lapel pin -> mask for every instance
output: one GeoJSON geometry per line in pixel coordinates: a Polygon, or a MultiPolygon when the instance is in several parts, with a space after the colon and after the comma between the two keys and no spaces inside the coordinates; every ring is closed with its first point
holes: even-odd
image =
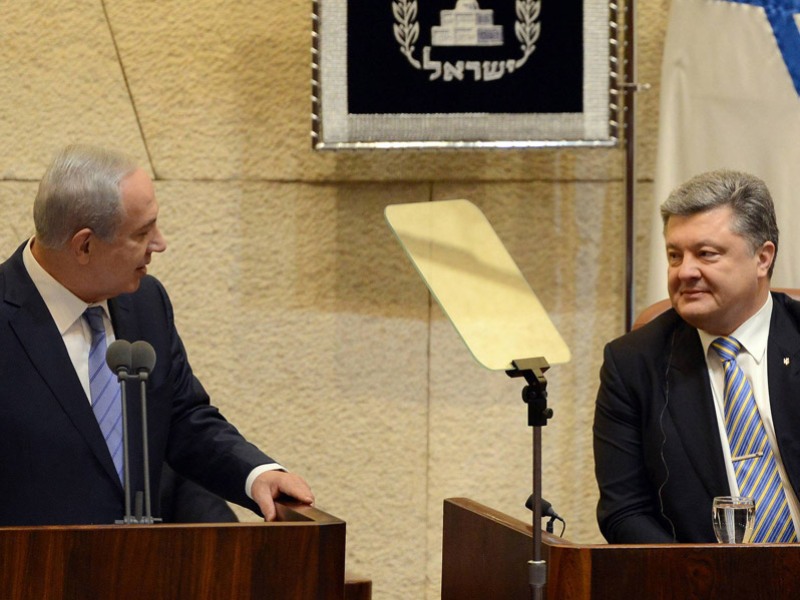
{"type": "Polygon", "coordinates": [[[788,357],[784,357],[783,362],[784,365],[787,366],[790,364],[790,358],[788,357]]]}

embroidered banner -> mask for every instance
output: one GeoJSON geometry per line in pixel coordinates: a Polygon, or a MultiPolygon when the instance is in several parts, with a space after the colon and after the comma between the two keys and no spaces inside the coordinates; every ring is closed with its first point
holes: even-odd
{"type": "Polygon", "coordinates": [[[608,145],[616,142],[610,120],[609,11],[607,2],[589,0],[318,0],[315,6],[314,141],[316,148],[375,146],[499,145],[528,146],[578,143],[608,145]]]}

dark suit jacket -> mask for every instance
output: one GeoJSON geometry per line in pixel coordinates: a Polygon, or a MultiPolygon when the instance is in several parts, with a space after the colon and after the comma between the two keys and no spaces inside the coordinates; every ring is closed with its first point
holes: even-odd
{"type": "MultiPolygon", "coordinates": [[[[124,515],[124,495],[105,442],[52,317],[23,266],[22,246],[0,268],[0,525],[112,523],[124,515]]],[[[160,515],[158,494],[162,465],[166,460],[175,470],[225,498],[257,511],[257,506],[245,494],[244,483],[249,472],[257,465],[275,462],[243,438],[209,402],[208,395],[193,374],[174,324],[172,307],[163,286],[154,277],[144,277],[138,291],[108,301],[116,338],[130,341],[145,340],[155,348],[157,361],[149,380],[147,397],[150,476],[154,516],[160,515]]],[[[131,451],[130,470],[132,489],[143,490],[139,383],[130,382],[127,391],[131,451]]]]}
{"type": "Polygon", "coordinates": [[[223,499],[188,479],[174,472],[166,463],[162,469],[160,491],[160,500],[161,516],[165,522],[174,523],[213,523],[238,522],[237,516],[223,499]]]}
{"type": "MultiPolygon", "coordinates": [[[[610,543],[692,542],[715,542],[710,513],[713,497],[730,493],[706,362],[697,330],[682,320],[673,309],[646,325],[606,345],[595,412],[594,431],[595,470],[600,492],[597,514],[602,533],[610,543]]],[[[800,492],[800,304],[784,295],[773,293],[774,301],[767,352],[768,375],[771,408],[780,452],[795,493],[800,492]]]]}

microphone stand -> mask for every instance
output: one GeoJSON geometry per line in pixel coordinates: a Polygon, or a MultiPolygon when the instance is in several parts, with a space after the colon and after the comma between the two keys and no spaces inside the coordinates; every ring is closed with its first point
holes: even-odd
{"type": "Polygon", "coordinates": [[[131,507],[129,457],[129,436],[127,410],[127,406],[126,381],[130,376],[126,368],[120,368],[117,372],[118,381],[120,385],[123,434],[123,482],[124,492],[125,514],[122,521],[114,521],[118,524],[123,523],[127,524],[132,522],[131,507]]]}
{"type": "Polygon", "coordinates": [[[542,516],[541,495],[541,429],[553,415],[553,411],[547,407],[547,382],[543,374],[550,366],[543,357],[518,360],[511,361],[514,368],[506,371],[509,377],[524,377],[528,384],[522,390],[522,399],[528,406],[528,423],[533,429],[533,519],[532,527],[533,541],[533,559],[528,562],[529,583],[532,589],[534,600],[542,600],[547,578],[547,566],[542,557],[542,544],[541,521],[542,516]]]}
{"type": "Polygon", "coordinates": [[[123,483],[125,499],[125,514],[122,520],[114,521],[118,524],[153,524],[162,520],[152,516],[149,464],[146,387],[149,373],[141,368],[137,374],[129,374],[125,369],[120,369],[117,375],[120,383],[123,429],[123,465],[124,470],[123,483]],[[140,380],[141,408],[144,493],[144,502],[142,502],[142,491],[136,491],[135,513],[131,513],[131,496],[128,422],[127,413],[126,382],[129,380],[140,380]]]}
{"type": "Polygon", "coordinates": [[[131,344],[124,340],[117,340],[107,350],[107,361],[112,370],[116,372],[121,392],[121,401],[123,432],[123,480],[125,513],[122,520],[115,520],[116,524],[153,524],[162,520],[152,516],[149,465],[149,447],[147,417],[147,403],[146,390],[149,374],[155,363],[155,353],[149,343],[140,340],[131,344]],[[130,379],[140,381],[141,418],[144,492],[136,491],[135,513],[131,513],[131,496],[128,418],[127,411],[127,383],[130,379]]]}
{"type": "Polygon", "coordinates": [[[142,424],[143,452],[144,484],[144,499],[145,511],[143,519],[139,522],[150,523],[157,521],[152,517],[151,506],[151,500],[148,447],[149,447],[148,435],[146,385],[148,377],[148,372],[142,369],[137,373],[140,381],[141,415],[142,424]]]}

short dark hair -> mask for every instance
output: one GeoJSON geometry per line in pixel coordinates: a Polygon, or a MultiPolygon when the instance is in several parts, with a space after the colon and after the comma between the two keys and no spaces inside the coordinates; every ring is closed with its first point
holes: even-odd
{"type": "MultiPolygon", "coordinates": [[[[734,214],[733,231],[747,240],[755,253],[765,242],[770,241],[775,245],[775,256],[778,249],[779,231],[772,197],[764,181],[752,175],[742,172],[722,169],[703,173],[692,178],[673,190],[660,209],[665,230],[671,216],[687,216],[710,210],[722,206],[729,206],[734,214]]],[[[775,257],[774,258],[767,274],[771,277],[774,269],[775,257]]]]}

